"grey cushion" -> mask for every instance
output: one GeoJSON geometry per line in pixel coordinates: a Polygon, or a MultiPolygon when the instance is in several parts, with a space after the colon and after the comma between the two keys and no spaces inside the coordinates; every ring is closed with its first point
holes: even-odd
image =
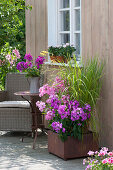
{"type": "Polygon", "coordinates": [[[0,102],[0,108],[10,108],[8,107],[13,108],[30,108],[30,105],[28,101],[2,101],[4,102],[0,102]]]}

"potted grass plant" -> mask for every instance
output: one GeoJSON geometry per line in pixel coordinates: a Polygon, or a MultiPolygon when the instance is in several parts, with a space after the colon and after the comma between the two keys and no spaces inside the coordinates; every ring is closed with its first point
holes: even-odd
{"type": "Polygon", "coordinates": [[[88,128],[91,120],[93,127],[96,127],[96,119],[94,113],[94,109],[96,105],[96,102],[99,97],[101,86],[101,79],[103,67],[103,64],[100,63],[95,59],[89,62],[82,68],[78,66],[75,58],[75,64],[72,65],[70,61],[68,68],[62,67],[59,73],[59,77],[56,77],[55,81],[51,87],[47,84],[39,89],[39,97],[46,95],[47,99],[46,102],[39,101],[38,100],[36,104],[40,111],[46,114],[45,117],[49,122],[49,126],[51,130],[48,133],[48,148],[49,152],[54,154],[64,159],[65,160],[69,158],[75,158],[80,157],[87,156],[87,152],[90,150],[98,150],[98,141],[96,133],[92,133],[88,128]],[[92,82],[89,86],[88,81],[91,80],[92,82]]]}

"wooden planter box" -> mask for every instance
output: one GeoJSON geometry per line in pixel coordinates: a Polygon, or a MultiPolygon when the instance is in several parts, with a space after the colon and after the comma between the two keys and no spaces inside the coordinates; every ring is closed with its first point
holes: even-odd
{"type": "Polygon", "coordinates": [[[65,160],[72,158],[77,158],[89,156],[87,154],[89,150],[95,151],[98,150],[98,141],[94,136],[93,138],[93,134],[94,133],[90,132],[87,134],[83,134],[83,139],[84,140],[80,141],[79,140],[69,136],[67,140],[64,142],[62,142],[60,138],[59,139],[58,134],[51,131],[48,131],[48,149],[49,153],[51,153],[58,156],[59,157],[64,159],[65,160]]]}

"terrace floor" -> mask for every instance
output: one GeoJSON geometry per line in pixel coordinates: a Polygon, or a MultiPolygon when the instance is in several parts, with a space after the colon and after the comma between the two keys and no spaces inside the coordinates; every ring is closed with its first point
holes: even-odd
{"type": "Polygon", "coordinates": [[[58,158],[58,157],[48,153],[47,139],[47,135],[39,136],[36,143],[36,148],[34,151],[32,148],[33,139],[29,136],[28,135],[24,138],[24,142],[21,142],[21,138],[23,135],[23,133],[15,132],[16,133],[6,132],[0,132],[0,170],[83,170],[85,169],[82,164],[82,160],[84,159],[74,159],[65,161],[62,159],[58,158]]]}

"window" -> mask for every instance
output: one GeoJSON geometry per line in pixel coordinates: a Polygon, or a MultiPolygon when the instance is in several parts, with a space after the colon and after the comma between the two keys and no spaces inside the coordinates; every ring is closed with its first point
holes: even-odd
{"type": "Polygon", "coordinates": [[[68,43],[70,43],[70,45],[74,45],[76,48],[76,53],[79,57],[81,53],[81,0],[48,0],[48,44],[49,46],[54,45],[52,46],[58,45],[62,45],[68,43]]]}

